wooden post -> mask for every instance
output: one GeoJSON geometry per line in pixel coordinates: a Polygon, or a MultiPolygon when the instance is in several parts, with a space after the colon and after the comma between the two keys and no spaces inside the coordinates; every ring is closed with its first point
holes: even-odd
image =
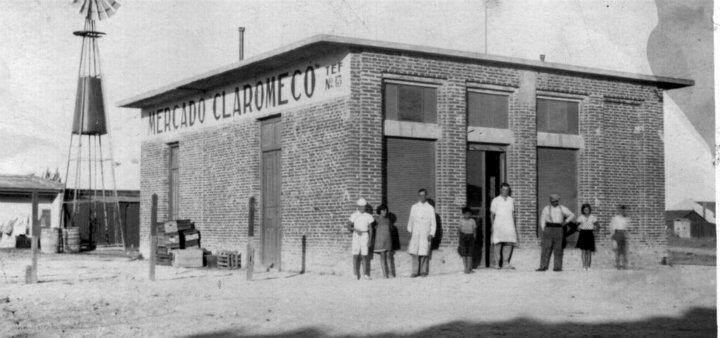
{"type": "Polygon", "coordinates": [[[254,224],[255,204],[255,200],[254,196],[249,198],[248,213],[248,240],[246,250],[246,279],[251,281],[253,277],[254,267],[254,249],[253,245],[254,237],[254,224]]]}
{"type": "Polygon", "coordinates": [[[155,281],[156,252],[157,244],[157,217],[158,199],[157,194],[153,194],[151,198],[151,209],[150,232],[150,237],[149,278],[150,281],[155,281]]]}
{"type": "Polygon", "coordinates": [[[31,228],[32,240],[31,244],[32,252],[32,261],[29,276],[26,275],[27,283],[33,283],[33,284],[38,282],[38,276],[37,271],[38,259],[39,243],[40,231],[38,219],[38,195],[37,191],[33,191],[31,195],[32,204],[31,223],[31,228]]]}
{"type": "Polygon", "coordinates": [[[306,270],[306,250],[307,246],[306,241],[306,235],[303,235],[301,241],[301,269],[300,274],[304,274],[306,270]]]}

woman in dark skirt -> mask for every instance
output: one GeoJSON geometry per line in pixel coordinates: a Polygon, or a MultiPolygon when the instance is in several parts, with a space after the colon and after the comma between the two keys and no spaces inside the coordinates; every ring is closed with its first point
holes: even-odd
{"type": "Polygon", "coordinates": [[[592,208],[588,203],[582,205],[581,214],[577,219],[579,233],[576,247],[582,250],[582,258],[583,268],[587,271],[591,265],[592,252],[595,252],[595,243],[594,234],[597,218],[592,213],[592,208]]]}
{"type": "Polygon", "coordinates": [[[458,249],[458,254],[463,258],[464,271],[466,274],[472,272],[472,259],[474,248],[476,228],[476,223],[471,217],[472,213],[470,208],[466,207],[462,209],[463,217],[460,222],[458,229],[459,244],[458,249]]]}
{"type": "Polygon", "coordinates": [[[391,214],[390,215],[386,205],[382,204],[376,208],[377,214],[375,218],[374,245],[373,251],[380,255],[380,262],[383,274],[385,278],[389,278],[389,276],[395,277],[395,273],[394,254],[392,242],[392,230],[394,219],[391,214]]]}

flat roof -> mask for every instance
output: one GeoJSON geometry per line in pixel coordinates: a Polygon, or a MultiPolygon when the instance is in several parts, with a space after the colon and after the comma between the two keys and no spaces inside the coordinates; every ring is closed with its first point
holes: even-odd
{"type": "Polygon", "coordinates": [[[49,180],[33,175],[0,175],[0,192],[6,192],[25,193],[34,191],[41,192],[59,192],[63,190],[63,184],[59,182],[49,180]]]}
{"type": "Polygon", "coordinates": [[[591,75],[601,77],[637,82],[651,83],[665,89],[673,89],[694,85],[694,80],[688,79],[631,73],[587,67],[487,54],[400,43],[355,38],[331,35],[316,35],[268,52],[173,83],[118,102],[118,107],[133,108],[141,108],[162,102],[185,96],[193,92],[204,91],[220,85],[228,83],[244,72],[251,70],[256,73],[267,70],[301,56],[320,54],[327,49],[333,49],[345,47],[351,47],[409,53],[478,61],[480,63],[488,63],[555,72],[591,75]]]}

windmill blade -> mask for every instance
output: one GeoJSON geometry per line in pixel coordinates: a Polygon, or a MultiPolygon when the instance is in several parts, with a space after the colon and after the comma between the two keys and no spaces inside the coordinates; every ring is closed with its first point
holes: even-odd
{"type": "Polygon", "coordinates": [[[86,17],[86,19],[95,20],[102,20],[111,17],[119,8],[121,6],[120,3],[115,0],[73,0],[73,4],[81,3],[80,13],[86,17]]]}

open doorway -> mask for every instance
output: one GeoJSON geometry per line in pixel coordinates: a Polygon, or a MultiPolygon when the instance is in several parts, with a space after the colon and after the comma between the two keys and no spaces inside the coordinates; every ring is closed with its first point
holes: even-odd
{"type": "Polygon", "coordinates": [[[505,171],[506,161],[505,148],[501,146],[481,144],[469,144],[467,154],[467,204],[472,210],[478,226],[478,235],[476,239],[476,250],[473,261],[473,267],[483,266],[488,267],[492,264],[490,243],[491,237],[490,204],[493,198],[498,195],[501,183],[505,181],[505,171]]]}

